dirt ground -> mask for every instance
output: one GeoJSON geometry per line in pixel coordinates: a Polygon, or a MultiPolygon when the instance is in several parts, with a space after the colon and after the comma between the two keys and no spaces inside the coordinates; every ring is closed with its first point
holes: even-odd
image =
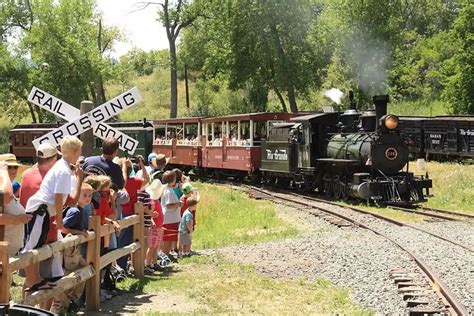
{"type": "Polygon", "coordinates": [[[136,295],[134,294],[124,294],[102,303],[100,312],[82,312],[78,314],[95,316],[112,315],[132,315],[156,312],[163,313],[190,313],[199,310],[205,310],[205,307],[195,302],[191,299],[179,293],[168,291],[162,291],[157,293],[136,295]]]}

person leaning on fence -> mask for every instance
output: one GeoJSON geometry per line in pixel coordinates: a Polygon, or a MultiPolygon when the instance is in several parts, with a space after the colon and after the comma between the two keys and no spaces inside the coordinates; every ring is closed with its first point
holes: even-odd
{"type": "Polygon", "coordinates": [[[20,203],[26,208],[27,203],[31,196],[32,196],[39,190],[41,183],[49,170],[50,170],[57,161],[58,151],[52,144],[48,143],[44,143],[39,145],[36,151],[36,157],[37,163],[32,166],[24,171],[22,175],[20,193],[20,203]]]}
{"type": "MultiPolygon", "coordinates": [[[[88,222],[84,220],[84,207],[91,203],[93,189],[88,183],[83,183],[81,186],[81,193],[77,205],[66,207],[63,212],[63,227],[60,232],[64,235],[82,235],[86,237],[88,236],[88,222]]],[[[78,302],[84,290],[85,282],[82,282],[72,289],[70,290],[59,293],[55,298],[52,306],[51,311],[55,313],[61,313],[66,311],[71,304],[78,306],[78,302]]],[[[63,255],[65,273],[71,273],[87,265],[85,258],[81,254],[80,248],[86,244],[82,244],[65,249],[63,255]]]]}
{"type": "Polygon", "coordinates": [[[193,216],[191,212],[193,210],[195,211],[198,200],[194,196],[190,196],[187,200],[188,209],[184,212],[180,222],[179,229],[179,250],[181,256],[191,256],[191,250],[193,227],[193,216]]]}
{"type": "MultiPolygon", "coordinates": [[[[54,237],[50,242],[56,241],[58,236],[58,230],[63,228],[62,210],[66,199],[72,190],[72,172],[71,165],[76,163],[81,153],[82,143],[78,138],[71,136],[66,136],[61,142],[61,146],[62,158],[56,162],[52,168],[48,172],[41,183],[39,190],[28,200],[25,212],[34,216],[27,226],[27,236],[25,245],[22,252],[24,252],[42,247],[47,241],[48,234],[54,237]],[[54,221],[49,221],[51,217],[54,221]]],[[[60,256],[55,256],[51,263],[50,272],[51,278],[41,280],[39,272],[39,264],[34,264],[25,269],[25,286],[30,288],[25,289],[26,292],[31,293],[43,288],[51,288],[56,280],[63,276],[62,261],[60,256]]],[[[79,164],[72,168],[80,169],[79,164]]]]}
{"type": "Polygon", "coordinates": [[[180,220],[179,201],[173,189],[176,184],[176,174],[172,171],[166,171],[163,175],[163,183],[167,185],[163,193],[161,200],[161,204],[163,211],[164,218],[163,227],[164,232],[163,239],[163,252],[169,256],[171,251],[177,243],[178,237],[178,228],[180,220]]]}
{"type": "MultiPolygon", "coordinates": [[[[129,201],[122,205],[122,217],[127,217],[135,214],[134,208],[138,198],[138,191],[142,190],[149,180],[149,176],[144,164],[143,158],[139,155],[138,159],[143,178],[137,177],[138,176],[131,177],[129,176],[132,170],[132,164],[130,160],[123,158],[119,160],[119,164],[128,176],[125,183],[125,189],[129,196],[129,201]]],[[[133,226],[129,226],[122,230],[118,239],[118,247],[122,248],[129,245],[133,242],[133,226]]],[[[127,271],[127,267],[128,255],[118,259],[117,262],[121,269],[127,271]]]]}
{"type": "Polygon", "coordinates": [[[24,232],[24,225],[30,221],[32,217],[30,214],[26,214],[23,206],[19,203],[18,199],[14,196],[13,191],[12,181],[17,175],[18,170],[21,165],[16,160],[15,154],[4,154],[0,156],[0,189],[3,193],[3,213],[0,212],[0,225],[4,227],[4,232],[3,241],[9,242],[8,251],[9,257],[15,256],[23,246],[24,232]]]}

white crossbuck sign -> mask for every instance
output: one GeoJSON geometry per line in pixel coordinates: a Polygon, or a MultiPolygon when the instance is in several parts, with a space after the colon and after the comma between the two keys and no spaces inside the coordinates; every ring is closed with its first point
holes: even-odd
{"type": "Polygon", "coordinates": [[[95,108],[87,113],[80,115],[80,110],[45,92],[38,88],[33,87],[28,97],[28,101],[64,119],[69,122],[60,127],[32,141],[35,148],[44,142],[48,142],[55,146],[59,145],[62,138],[67,135],[77,136],[92,128],[95,136],[104,139],[108,137],[114,137],[119,141],[120,149],[128,154],[133,155],[138,145],[138,141],[104,123],[105,121],[127,109],[141,102],[142,98],[136,86],[130,90],[95,108]]]}

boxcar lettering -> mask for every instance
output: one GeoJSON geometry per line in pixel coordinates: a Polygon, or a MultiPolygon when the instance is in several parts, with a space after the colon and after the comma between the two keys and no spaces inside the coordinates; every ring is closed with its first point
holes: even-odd
{"type": "Polygon", "coordinates": [[[54,132],[53,132],[52,136],[53,136],[54,140],[58,145],[59,143],[59,141],[63,138],[63,134],[64,134],[62,130],[60,129],[59,129],[54,132]]]}
{"type": "Polygon", "coordinates": [[[465,136],[465,135],[470,136],[474,136],[474,131],[468,130],[460,129],[460,135],[465,136]]]}
{"type": "Polygon", "coordinates": [[[78,134],[79,134],[79,130],[75,123],[71,123],[67,125],[66,124],[66,129],[69,134],[70,135],[74,136],[78,134]]]}

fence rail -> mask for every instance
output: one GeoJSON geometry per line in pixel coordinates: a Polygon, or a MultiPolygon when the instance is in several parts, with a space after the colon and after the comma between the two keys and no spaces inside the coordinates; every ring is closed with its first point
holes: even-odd
{"type": "Polygon", "coordinates": [[[135,206],[135,214],[118,221],[122,229],[133,225],[133,243],[125,247],[114,250],[102,256],[100,254],[100,238],[114,232],[113,226],[109,224],[100,225],[100,216],[89,216],[89,233],[87,237],[82,235],[68,236],[61,240],[45,245],[41,248],[28,251],[20,256],[8,258],[8,242],[0,241],[0,304],[9,304],[11,282],[10,277],[11,273],[52,257],[66,249],[87,243],[87,265],[76,270],[66,275],[56,282],[56,286],[52,289],[40,290],[31,294],[22,300],[20,304],[34,305],[57,296],[58,294],[73,288],[82,282],[86,282],[85,290],[86,296],[86,311],[98,311],[100,303],[100,270],[119,258],[131,253],[135,276],[144,277],[144,258],[145,254],[144,241],[144,228],[143,205],[138,202],[135,206]]]}

